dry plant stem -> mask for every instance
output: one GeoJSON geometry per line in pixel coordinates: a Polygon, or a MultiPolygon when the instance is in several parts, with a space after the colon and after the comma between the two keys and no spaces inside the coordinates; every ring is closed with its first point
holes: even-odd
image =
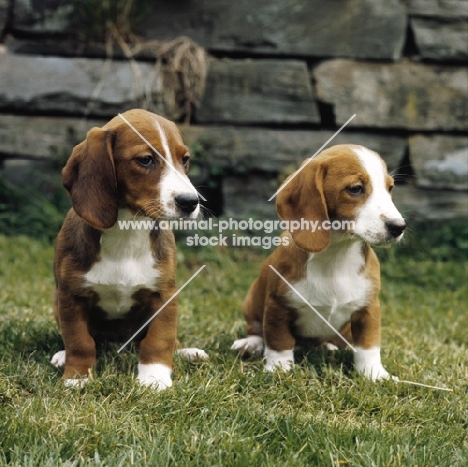
{"type": "Polygon", "coordinates": [[[192,109],[200,105],[205,89],[208,65],[208,58],[206,52],[202,48],[186,37],[180,37],[168,42],[158,41],[144,42],[131,35],[132,43],[125,41],[123,36],[114,24],[109,30],[109,40],[111,44],[118,43],[126,58],[130,61],[136,80],[135,84],[139,90],[144,90],[145,100],[141,103],[142,108],[149,109],[153,103],[153,93],[154,89],[160,90],[164,89],[166,102],[178,110],[179,117],[183,117],[185,123],[190,123],[192,109]],[[154,69],[154,74],[144,81],[136,59],[134,58],[144,52],[155,58],[154,69]]]}

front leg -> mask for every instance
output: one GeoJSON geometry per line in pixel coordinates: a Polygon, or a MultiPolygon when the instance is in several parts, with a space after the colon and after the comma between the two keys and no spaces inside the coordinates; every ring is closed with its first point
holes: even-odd
{"type": "Polygon", "coordinates": [[[151,308],[151,316],[158,313],[149,325],[147,333],[140,345],[138,371],[138,379],[140,383],[146,386],[151,386],[161,390],[172,386],[172,382],[171,375],[172,371],[173,353],[176,347],[177,331],[177,297],[173,298],[160,312],[158,312],[167,300],[175,292],[175,288],[163,295],[155,294],[150,298],[151,308]]]}
{"type": "Polygon", "coordinates": [[[265,309],[263,325],[263,330],[265,345],[264,355],[265,357],[265,370],[270,372],[279,369],[286,371],[292,369],[294,362],[294,358],[293,351],[295,343],[295,339],[292,335],[291,330],[291,321],[290,312],[281,304],[276,296],[270,295],[265,302],[265,309]]]}
{"type": "Polygon", "coordinates": [[[88,321],[89,317],[87,312],[88,308],[86,299],[73,296],[58,289],[57,296],[57,312],[59,325],[65,348],[63,355],[64,361],[58,362],[64,364],[64,371],[63,378],[67,386],[81,386],[87,381],[92,367],[96,361],[96,353],[95,342],[89,331],[88,321]]]}
{"type": "Polygon", "coordinates": [[[351,327],[353,339],[356,349],[354,356],[355,365],[357,370],[366,377],[374,381],[384,379],[388,379],[392,377],[383,366],[381,362],[380,351],[380,343],[381,339],[380,328],[381,317],[380,316],[380,305],[377,297],[372,304],[359,310],[352,315],[351,322],[351,327]]]}

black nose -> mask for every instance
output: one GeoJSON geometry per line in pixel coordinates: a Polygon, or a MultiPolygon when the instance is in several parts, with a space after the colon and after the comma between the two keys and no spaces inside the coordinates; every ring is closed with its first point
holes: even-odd
{"type": "Polygon", "coordinates": [[[198,195],[194,193],[183,193],[175,196],[175,202],[179,209],[184,213],[189,214],[195,210],[199,202],[198,195]]]}
{"type": "Polygon", "coordinates": [[[405,221],[401,218],[396,218],[398,219],[390,219],[386,221],[386,226],[391,235],[395,238],[399,237],[402,234],[406,227],[406,225],[405,221]]]}

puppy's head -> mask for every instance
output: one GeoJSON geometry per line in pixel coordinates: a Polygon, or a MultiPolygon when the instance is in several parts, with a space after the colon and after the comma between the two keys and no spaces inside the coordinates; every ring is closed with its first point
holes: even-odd
{"type": "Polygon", "coordinates": [[[190,155],[175,124],[164,118],[143,110],[135,109],[114,118],[102,128],[94,128],[89,131],[86,140],[76,146],[62,173],[64,185],[71,195],[73,207],[77,214],[94,227],[102,230],[112,227],[117,220],[119,208],[129,208],[134,214],[155,218],[187,217],[194,218],[199,214],[199,204],[197,192],[187,177],[190,155]]]}
{"type": "Polygon", "coordinates": [[[357,237],[370,244],[379,245],[387,244],[401,239],[406,225],[401,215],[396,208],[391,198],[391,192],[394,186],[393,179],[388,174],[385,164],[378,154],[361,146],[353,145],[336,145],[324,151],[311,161],[306,161],[302,167],[286,181],[283,189],[277,195],[277,213],[283,220],[294,221],[308,220],[310,228],[306,229],[302,228],[291,232],[293,239],[299,247],[311,252],[320,252],[327,248],[330,243],[332,230],[344,235],[357,237]],[[314,222],[315,228],[311,227],[310,221],[314,222]]]}

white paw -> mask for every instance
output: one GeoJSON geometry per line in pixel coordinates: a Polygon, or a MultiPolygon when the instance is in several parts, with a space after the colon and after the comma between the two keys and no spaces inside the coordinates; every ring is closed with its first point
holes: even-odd
{"type": "Polygon", "coordinates": [[[231,347],[231,350],[238,351],[241,356],[249,355],[254,356],[259,356],[262,354],[264,347],[264,342],[263,337],[254,335],[250,335],[245,338],[236,340],[231,347]]]}
{"type": "Polygon", "coordinates": [[[265,367],[265,371],[272,372],[278,370],[288,371],[292,369],[294,365],[294,357],[293,350],[277,351],[272,350],[265,347],[265,360],[266,358],[265,367]]]}
{"type": "Polygon", "coordinates": [[[354,357],[355,366],[358,372],[367,378],[373,381],[388,379],[398,380],[397,378],[390,375],[381,363],[380,354],[380,348],[365,349],[357,348],[354,357]]]}
{"type": "Polygon", "coordinates": [[[88,378],[82,378],[78,379],[66,379],[64,380],[64,384],[66,387],[83,388],[88,382],[88,378]]]}
{"type": "Polygon", "coordinates": [[[382,365],[373,365],[371,366],[366,366],[363,368],[358,368],[358,371],[365,377],[373,381],[393,378],[391,376],[385,369],[382,365]]]}
{"type": "Polygon", "coordinates": [[[61,368],[65,366],[66,352],[65,350],[61,350],[53,355],[53,356],[50,363],[56,367],[61,368]]]}
{"type": "Polygon", "coordinates": [[[180,349],[176,350],[176,354],[192,362],[204,361],[209,360],[209,356],[208,355],[204,350],[196,348],[182,348],[184,349],[180,349]]]}
{"type": "Polygon", "coordinates": [[[334,351],[339,350],[339,347],[334,344],[330,342],[325,342],[323,345],[324,348],[330,351],[334,351]]]}
{"type": "Polygon", "coordinates": [[[172,386],[171,372],[172,372],[171,368],[166,365],[162,364],[138,364],[138,375],[137,380],[143,385],[152,387],[158,390],[163,390],[167,388],[172,386]]]}

